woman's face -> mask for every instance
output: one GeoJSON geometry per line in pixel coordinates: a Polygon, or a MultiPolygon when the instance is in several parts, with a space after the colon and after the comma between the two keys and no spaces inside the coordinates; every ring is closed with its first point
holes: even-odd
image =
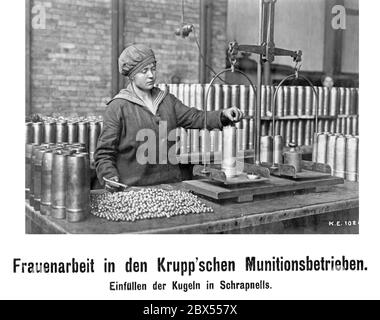
{"type": "Polygon", "coordinates": [[[144,90],[151,90],[154,86],[156,78],[156,63],[152,63],[148,65],[134,76],[133,81],[133,82],[139,89],[144,90]]]}

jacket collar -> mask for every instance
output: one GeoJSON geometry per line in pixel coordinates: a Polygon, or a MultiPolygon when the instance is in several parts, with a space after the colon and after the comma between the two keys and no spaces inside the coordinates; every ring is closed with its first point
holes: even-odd
{"type": "MultiPolygon", "coordinates": [[[[131,84],[128,84],[127,88],[123,89],[112,99],[107,103],[107,105],[111,103],[114,99],[118,99],[118,98],[126,100],[144,107],[146,107],[145,103],[137,96],[131,84]]],[[[153,103],[157,108],[159,105],[165,97],[167,95],[168,91],[166,87],[164,91],[156,87],[152,88],[153,103]]]]}

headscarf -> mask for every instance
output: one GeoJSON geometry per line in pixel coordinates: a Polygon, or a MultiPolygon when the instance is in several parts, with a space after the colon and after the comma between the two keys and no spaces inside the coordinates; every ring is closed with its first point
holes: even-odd
{"type": "Polygon", "coordinates": [[[119,63],[119,72],[123,75],[127,76],[131,78],[140,71],[144,68],[151,63],[156,63],[155,56],[153,50],[145,45],[141,44],[132,44],[127,47],[124,50],[121,54],[118,61],[119,63]]]}

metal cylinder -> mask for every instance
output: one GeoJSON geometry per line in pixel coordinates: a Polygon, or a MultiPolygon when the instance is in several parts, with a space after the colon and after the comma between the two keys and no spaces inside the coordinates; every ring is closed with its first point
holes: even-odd
{"type": "Polygon", "coordinates": [[[283,162],[283,155],[282,157],[283,151],[283,137],[279,135],[275,135],[277,136],[274,136],[274,140],[273,145],[274,143],[273,152],[273,162],[276,164],[282,164],[283,162]]]}
{"type": "MultiPolygon", "coordinates": [[[[190,89],[189,87],[190,93],[189,102],[188,106],[194,108],[198,109],[203,107],[203,92],[201,93],[202,95],[202,100],[199,98],[197,98],[198,90],[196,89],[202,85],[198,84],[190,84],[190,89]],[[197,100],[202,101],[198,104],[197,105],[197,100]]],[[[199,153],[200,149],[199,143],[200,143],[199,133],[199,129],[189,129],[189,133],[191,137],[190,142],[191,143],[190,148],[190,152],[193,154],[199,153]]]]}
{"type": "Polygon", "coordinates": [[[311,136],[312,138],[311,124],[312,120],[306,120],[305,124],[305,128],[304,143],[307,146],[311,145],[311,136]]]}
{"type": "MultiPolygon", "coordinates": [[[[218,84],[214,84],[214,110],[217,111],[223,109],[223,94],[222,85],[218,84]]],[[[214,148],[215,149],[211,151],[221,151],[222,149],[223,140],[222,135],[222,130],[213,130],[212,134],[214,135],[214,139],[212,136],[211,138],[214,142],[213,141],[214,148]]]]}
{"type": "Polygon", "coordinates": [[[267,121],[262,121],[261,124],[261,136],[265,136],[269,134],[268,133],[269,125],[267,121]]]}
{"type": "Polygon", "coordinates": [[[51,194],[52,174],[53,150],[47,150],[43,155],[42,161],[42,165],[41,188],[41,194],[40,211],[42,215],[51,215],[51,194]]]}
{"type": "Polygon", "coordinates": [[[283,153],[284,159],[284,164],[290,165],[294,167],[296,172],[301,172],[302,170],[302,154],[301,152],[295,143],[289,143],[289,147],[290,147],[289,151],[287,151],[283,153]]]}
{"type": "Polygon", "coordinates": [[[358,114],[358,88],[350,88],[351,102],[352,105],[351,114],[358,114]]]}
{"type": "Polygon", "coordinates": [[[260,141],[260,158],[261,162],[266,163],[272,163],[273,161],[273,141],[271,136],[261,136],[260,141]]]}
{"type": "Polygon", "coordinates": [[[43,127],[43,123],[41,122],[36,122],[32,124],[33,128],[33,143],[37,144],[39,145],[43,143],[44,136],[43,127]]]}
{"type": "Polygon", "coordinates": [[[34,164],[37,152],[37,150],[39,147],[39,145],[35,143],[33,143],[32,146],[32,150],[30,162],[30,183],[29,198],[29,202],[32,207],[34,207],[34,164]]]}
{"type": "Polygon", "coordinates": [[[268,135],[270,136],[274,136],[273,127],[273,123],[271,120],[268,124],[268,135]]]}
{"type": "MultiPolygon", "coordinates": [[[[250,118],[248,123],[249,127],[248,132],[248,149],[253,149],[254,147],[255,133],[255,120],[256,119],[250,118]]],[[[256,101],[254,92],[253,88],[249,85],[249,93],[248,110],[248,114],[251,118],[255,115],[255,111],[256,101]]]]}
{"type": "Polygon", "coordinates": [[[325,120],[321,119],[319,119],[318,122],[317,132],[319,133],[324,132],[324,128],[325,120]]]}
{"type": "Polygon", "coordinates": [[[304,115],[305,113],[305,87],[301,86],[298,86],[297,89],[297,115],[300,116],[304,115]]]}
{"type": "MultiPolygon", "coordinates": [[[[240,99],[239,101],[240,109],[243,113],[243,114],[247,115],[249,111],[249,86],[240,85],[240,99]]],[[[245,150],[248,148],[249,136],[249,120],[247,119],[242,119],[240,127],[242,131],[241,137],[242,136],[240,148],[240,150],[245,150]]]]}
{"type": "Polygon", "coordinates": [[[306,87],[305,88],[305,115],[312,115],[313,113],[313,107],[314,93],[312,89],[312,87],[308,86],[306,87]]]}
{"type": "Polygon", "coordinates": [[[67,126],[68,132],[68,143],[72,144],[78,142],[78,122],[68,122],[67,126]]]}
{"type": "Polygon", "coordinates": [[[358,166],[359,144],[359,140],[357,137],[351,136],[346,138],[346,170],[345,179],[349,181],[358,181],[358,166]]]}
{"type": "MultiPolygon", "coordinates": [[[[201,148],[200,152],[205,153],[207,153],[211,151],[215,151],[216,150],[211,150],[211,132],[208,130],[204,130],[203,128],[200,132],[200,144],[201,148]]],[[[215,145],[213,145],[213,148],[215,148],[215,145]]]]}
{"type": "Polygon", "coordinates": [[[317,160],[316,158],[317,163],[321,163],[324,164],[326,163],[327,151],[327,137],[328,137],[327,133],[322,133],[318,135],[317,142],[317,160]]]}
{"type": "Polygon", "coordinates": [[[345,136],[341,135],[339,135],[336,140],[335,154],[334,175],[338,177],[345,178],[345,169],[346,149],[346,140],[345,136]]]}
{"type": "Polygon", "coordinates": [[[33,143],[34,139],[33,132],[33,126],[32,122],[26,122],[25,125],[25,144],[28,144],[33,143]]]}
{"type": "Polygon", "coordinates": [[[285,121],[285,144],[288,145],[291,141],[292,143],[292,122],[288,120],[289,121],[285,121]]]}
{"type": "Polygon", "coordinates": [[[82,121],[78,123],[78,142],[81,143],[85,144],[86,148],[86,150],[89,150],[89,126],[88,122],[84,121],[82,121]]]}
{"type": "Polygon", "coordinates": [[[324,96],[324,89],[323,87],[319,87],[317,88],[318,94],[318,98],[319,96],[317,109],[318,115],[323,115],[324,96]]]}
{"type": "Polygon", "coordinates": [[[359,134],[358,125],[358,117],[356,116],[355,115],[352,119],[352,135],[356,135],[355,136],[359,134]]]}
{"type": "Polygon", "coordinates": [[[34,199],[33,206],[36,211],[40,211],[41,196],[42,186],[42,162],[43,156],[46,151],[46,147],[40,146],[42,147],[37,148],[35,154],[33,165],[34,166],[33,177],[34,189],[33,187],[34,195],[34,199]]]}
{"type": "Polygon", "coordinates": [[[275,111],[276,116],[280,117],[284,116],[284,91],[283,93],[284,87],[282,86],[281,85],[278,89],[276,99],[276,104],[275,109],[276,107],[276,113],[275,111]]]}
{"type": "Polygon", "coordinates": [[[297,145],[301,146],[305,144],[304,135],[304,124],[305,124],[303,120],[298,120],[297,135],[297,145]]]}
{"type": "Polygon", "coordinates": [[[266,101],[265,106],[266,104],[265,116],[268,117],[272,116],[272,104],[273,90],[273,86],[269,85],[267,85],[266,88],[266,101]]]}
{"type": "Polygon", "coordinates": [[[329,131],[330,129],[330,120],[325,120],[324,123],[323,131],[326,132],[331,132],[329,131]]]}
{"type": "Polygon", "coordinates": [[[349,135],[352,134],[352,117],[348,117],[345,119],[346,123],[346,129],[345,134],[349,135]]]}
{"type": "Polygon", "coordinates": [[[336,133],[337,131],[336,127],[337,123],[337,120],[335,119],[330,122],[330,127],[328,131],[332,133],[336,133]]]}
{"type": "Polygon", "coordinates": [[[339,100],[339,89],[335,87],[332,87],[330,93],[330,108],[329,115],[334,116],[335,116],[338,114],[339,100]]]}
{"type": "Polygon", "coordinates": [[[68,155],[66,160],[67,174],[65,205],[66,219],[70,222],[77,222],[85,220],[89,213],[90,199],[90,165],[88,155],[83,153],[81,154],[68,155]]]}
{"type": "Polygon", "coordinates": [[[278,121],[280,125],[280,134],[283,138],[284,143],[286,140],[286,121],[282,120],[280,121],[278,121]]]}
{"type": "Polygon", "coordinates": [[[89,151],[90,161],[93,161],[94,159],[94,154],[96,150],[98,140],[100,133],[100,127],[98,122],[90,122],[89,129],[89,151]]]}
{"type": "Polygon", "coordinates": [[[336,133],[342,133],[342,120],[344,120],[340,117],[338,117],[336,121],[337,125],[336,123],[336,133]]]}
{"type": "MultiPolygon", "coordinates": [[[[298,141],[297,134],[297,124],[298,120],[292,120],[291,123],[292,121],[292,131],[291,142],[295,142],[293,143],[297,144],[297,139],[298,141]]],[[[299,121],[303,121],[301,120],[299,120],[299,121]]]]}
{"type": "Polygon", "coordinates": [[[32,158],[33,144],[31,143],[29,143],[25,145],[25,198],[28,199],[29,199],[31,185],[32,179],[31,174],[32,176],[32,168],[31,170],[32,162],[32,158]]]}
{"type": "Polygon", "coordinates": [[[57,143],[61,143],[68,142],[68,133],[67,122],[65,121],[59,121],[57,122],[56,123],[56,141],[57,143]]]}
{"type": "Polygon", "coordinates": [[[330,101],[330,89],[327,87],[323,87],[323,106],[322,115],[329,115],[330,105],[329,107],[330,101]]]}
{"type": "Polygon", "coordinates": [[[350,93],[350,89],[349,88],[345,88],[345,105],[344,114],[346,115],[350,115],[352,111],[352,102],[351,98],[352,98],[350,93]]]}
{"type": "Polygon", "coordinates": [[[339,88],[339,105],[338,114],[340,115],[344,115],[345,113],[345,101],[346,103],[345,94],[345,88],[341,88],[343,87],[339,88]]]}
{"type": "Polygon", "coordinates": [[[290,88],[288,86],[284,86],[283,89],[283,102],[284,100],[283,109],[283,115],[286,116],[290,114],[290,88]]]}
{"type": "MultiPolygon", "coordinates": [[[[318,136],[322,133],[314,132],[312,138],[312,147],[313,145],[312,154],[312,162],[316,163],[317,162],[318,154],[318,136]]],[[[314,123],[313,121],[312,124],[314,123]]]]}
{"type": "Polygon", "coordinates": [[[54,122],[45,122],[44,125],[44,142],[47,143],[55,143],[56,141],[56,123],[54,122]]]}
{"type": "Polygon", "coordinates": [[[289,87],[290,91],[290,106],[289,115],[294,116],[297,114],[297,91],[298,93],[297,87],[293,86],[291,86],[289,87]]]}
{"type": "Polygon", "coordinates": [[[334,175],[335,165],[335,151],[336,145],[337,135],[333,134],[329,134],[327,138],[327,147],[326,162],[331,168],[331,174],[334,175]]]}
{"type": "Polygon", "coordinates": [[[53,152],[52,172],[51,193],[51,216],[58,219],[66,219],[65,206],[66,187],[67,175],[67,170],[66,157],[71,153],[66,150],[57,150],[53,152]]]}
{"type": "Polygon", "coordinates": [[[343,118],[341,120],[341,131],[339,131],[343,134],[346,134],[346,123],[347,125],[346,120],[347,119],[343,118]]]}
{"type": "Polygon", "coordinates": [[[222,160],[222,168],[227,178],[235,176],[237,174],[236,167],[236,157],[237,153],[236,148],[236,127],[232,126],[227,126],[223,128],[223,137],[222,160]]]}

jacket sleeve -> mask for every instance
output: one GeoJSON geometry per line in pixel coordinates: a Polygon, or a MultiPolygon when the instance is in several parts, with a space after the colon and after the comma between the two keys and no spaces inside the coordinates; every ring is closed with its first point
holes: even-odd
{"type": "MultiPolygon", "coordinates": [[[[177,126],[182,127],[186,129],[200,129],[204,128],[205,113],[201,110],[194,108],[190,108],[185,105],[177,98],[170,94],[169,96],[172,100],[174,104],[175,113],[176,113],[177,126]]],[[[218,129],[222,129],[223,126],[222,121],[222,110],[217,111],[207,111],[207,130],[218,129]]]]}
{"type": "Polygon", "coordinates": [[[121,119],[120,106],[113,101],[107,108],[104,115],[103,120],[103,130],[100,135],[97,144],[97,146],[94,157],[97,176],[100,183],[104,185],[103,177],[109,178],[115,176],[119,176],[116,166],[116,158],[118,150],[119,141],[121,126],[122,124],[121,119]]]}

